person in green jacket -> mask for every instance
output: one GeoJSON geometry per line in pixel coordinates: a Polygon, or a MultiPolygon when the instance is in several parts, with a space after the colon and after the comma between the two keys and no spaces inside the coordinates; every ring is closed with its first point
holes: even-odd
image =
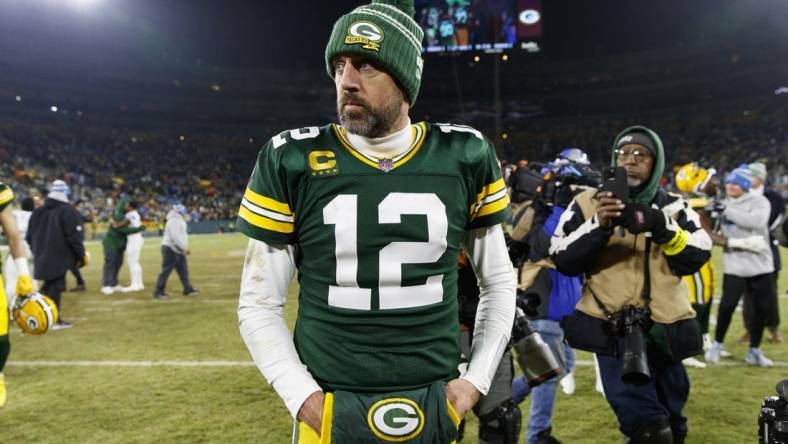
{"type": "Polygon", "coordinates": [[[115,210],[110,219],[110,223],[107,233],[102,242],[104,254],[103,279],[103,285],[101,292],[106,295],[112,294],[120,289],[118,282],[118,274],[122,265],[124,252],[128,235],[139,232],[144,231],[144,225],[136,228],[128,226],[128,220],[125,220],[125,215],[129,201],[128,197],[122,197],[117,204],[115,210]]]}

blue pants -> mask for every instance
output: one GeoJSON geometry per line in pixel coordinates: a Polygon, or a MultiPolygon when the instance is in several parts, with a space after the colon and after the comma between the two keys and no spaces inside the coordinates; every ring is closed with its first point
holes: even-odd
{"type": "Polygon", "coordinates": [[[164,293],[166,284],[170,274],[174,269],[180,278],[183,288],[183,294],[186,294],[194,290],[190,282],[189,276],[187,259],[185,255],[176,253],[173,249],[167,246],[161,246],[162,258],[162,269],[157,280],[156,287],[154,291],[154,295],[164,293]]]}
{"type": "MultiPolygon", "coordinates": [[[[522,375],[513,381],[513,397],[516,402],[520,402],[530,393],[532,397],[527,430],[526,442],[530,444],[536,442],[538,434],[551,427],[552,416],[559,378],[553,378],[533,388],[529,388],[522,375]]],[[[564,334],[558,322],[549,320],[535,320],[530,322],[534,330],[539,333],[545,343],[549,345],[551,350],[557,359],[564,367],[566,373],[572,372],[575,361],[574,350],[564,342],[564,334]]]]}
{"type": "Polygon", "coordinates": [[[688,399],[690,387],[689,378],[682,363],[658,362],[649,352],[649,365],[651,373],[651,381],[643,386],[625,385],[621,379],[622,359],[610,356],[597,355],[600,372],[606,398],[618,418],[620,429],[623,434],[631,436],[639,427],[664,420],[668,421],[675,436],[687,434],[687,420],[682,414],[682,410],[688,399]]]}

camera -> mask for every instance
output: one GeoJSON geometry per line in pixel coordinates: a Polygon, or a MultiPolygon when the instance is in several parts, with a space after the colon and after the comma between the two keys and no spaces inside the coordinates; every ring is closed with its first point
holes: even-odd
{"type": "Polygon", "coordinates": [[[622,362],[622,381],[626,384],[640,386],[647,384],[651,378],[648,362],[647,349],[645,338],[645,332],[651,327],[650,311],[646,308],[638,308],[628,304],[623,306],[621,311],[611,314],[608,318],[607,328],[611,334],[623,337],[622,362]]]}
{"type": "Polygon", "coordinates": [[[589,165],[572,162],[564,159],[548,163],[530,163],[528,167],[517,170],[510,178],[511,194],[512,202],[519,203],[529,200],[538,200],[546,205],[551,206],[557,203],[567,206],[569,202],[562,202],[562,197],[571,196],[571,193],[561,193],[570,185],[575,184],[595,187],[599,186],[601,178],[600,173],[589,165]]]}
{"type": "Polygon", "coordinates": [[[777,396],[767,396],[763,400],[758,420],[759,427],[758,438],[758,443],[765,444],[788,444],[788,380],[783,380],[776,385],[777,396]]]}
{"type": "Polygon", "coordinates": [[[561,374],[561,367],[549,346],[543,341],[539,333],[535,332],[527,317],[535,315],[535,308],[539,302],[533,300],[533,295],[526,296],[522,290],[518,290],[517,296],[518,300],[511,339],[514,348],[517,352],[517,360],[524,373],[525,379],[531,388],[561,374]]]}

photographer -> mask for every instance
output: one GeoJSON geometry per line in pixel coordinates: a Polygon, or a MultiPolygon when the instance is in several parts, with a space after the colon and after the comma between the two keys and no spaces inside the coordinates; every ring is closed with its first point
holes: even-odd
{"type": "MultiPolygon", "coordinates": [[[[565,316],[571,314],[581,294],[582,277],[567,276],[557,271],[549,258],[550,238],[562,214],[576,195],[589,188],[598,184],[599,173],[591,168],[587,155],[578,148],[567,148],[560,153],[558,159],[540,172],[548,179],[534,190],[523,190],[524,194],[532,194],[533,200],[530,209],[534,214],[532,219],[517,216],[529,209],[524,208],[513,215],[518,222],[513,231],[513,240],[528,244],[528,260],[521,269],[518,296],[518,302],[530,306],[527,311],[533,327],[550,347],[562,367],[563,377],[561,381],[565,393],[574,392],[573,370],[574,364],[574,350],[565,344],[563,331],[559,323],[565,316]],[[524,295],[524,301],[520,300],[519,295],[524,295]]],[[[526,444],[556,444],[560,442],[552,435],[552,417],[558,378],[551,379],[530,390],[523,377],[517,377],[513,384],[513,393],[516,401],[521,402],[530,392],[532,396],[528,425],[526,444]]]]}
{"type": "Polygon", "coordinates": [[[664,167],[663,145],[657,134],[643,126],[626,128],[614,139],[612,164],[619,167],[614,178],[607,177],[600,191],[590,190],[577,195],[559,221],[551,242],[550,254],[559,271],[569,275],[585,274],[583,293],[575,311],[563,324],[567,340],[573,347],[597,353],[605,395],[618,418],[620,429],[634,443],[683,443],[687,432],[687,419],[681,414],[689,394],[689,380],[681,359],[702,353],[701,335],[681,277],[695,272],[710,258],[711,240],[701,227],[698,216],[681,197],[658,189],[664,167]]]}

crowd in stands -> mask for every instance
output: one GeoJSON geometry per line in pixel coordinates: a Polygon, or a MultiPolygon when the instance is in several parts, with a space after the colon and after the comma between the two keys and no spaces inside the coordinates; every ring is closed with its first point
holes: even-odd
{"type": "Polygon", "coordinates": [[[106,221],[111,213],[116,198],[125,195],[139,202],[141,215],[145,221],[161,222],[173,204],[180,203],[186,206],[191,221],[235,219],[240,200],[261,143],[247,137],[234,137],[211,135],[146,134],[117,130],[35,126],[6,123],[0,126],[0,177],[21,196],[38,194],[46,196],[48,184],[56,177],[65,180],[72,188],[72,201],[87,220],[106,221]]]}
{"type": "MultiPolygon", "coordinates": [[[[262,145],[276,130],[267,128],[260,131],[266,137],[231,136],[212,134],[181,134],[170,132],[143,132],[95,127],[49,126],[6,122],[0,125],[0,180],[10,185],[19,196],[46,194],[48,185],[54,179],[63,179],[71,186],[73,202],[87,220],[100,223],[107,220],[118,197],[126,195],[140,203],[139,213],[147,223],[160,223],[174,203],[181,203],[186,207],[190,221],[219,220],[234,220],[257,153],[262,145]]],[[[610,146],[616,131],[631,124],[643,123],[655,129],[664,140],[668,168],[693,161],[717,168],[721,172],[731,170],[741,163],[764,159],[769,167],[769,185],[788,199],[788,111],[788,104],[778,106],[696,113],[673,113],[637,118],[608,116],[552,119],[543,117],[530,120],[506,140],[503,158],[513,162],[522,159],[549,161],[565,147],[578,147],[586,151],[594,164],[602,166],[608,162],[610,146]]]]}

